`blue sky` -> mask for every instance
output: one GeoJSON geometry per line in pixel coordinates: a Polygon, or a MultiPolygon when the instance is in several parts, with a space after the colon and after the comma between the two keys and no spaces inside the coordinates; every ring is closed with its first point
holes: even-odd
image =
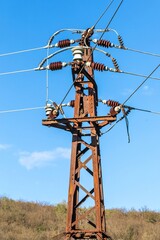
{"type": "MultiPolygon", "coordinates": [[[[34,71],[24,73],[0,76],[0,188],[0,195],[19,200],[43,202],[54,204],[67,200],[68,183],[70,162],[71,135],[60,130],[42,126],[41,122],[45,117],[44,109],[7,113],[1,111],[26,108],[43,107],[46,101],[46,71],[34,71]]],[[[159,210],[160,194],[159,186],[160,180],[160,163],[159,150],[160,130],[159,126],[160,116],[136,111],[132,111],[128,117],[130,129],[131,143],[128,144],[125,124],[123,120],[107,134],[101,138],[101,150],[105,199],[105,208],[131,208],[140,209],[144,207],[155,210],[159,210]]],[[[85,29],[93,26],[110,1],[101,0],[97,1],[83,0],[79,3],[71,0],[58,2],[49,0],[45,2],[40,0],[2,1],[0,5],[0,29],[1,33],[0,44],[0,54],[38,47],[45,46],[53,33],[60,29],[67,28],[85,29]]],[[[159,54],[159,44],[160,40],[159,25],[160,20],[159,13],[160,4],[159,0],[155,0],[153,5],[148,1],[125,1],[110,26],[122,36],[126,47],[155,53],[159,54]]],[[[116,100],[123,103],[127,98],[144,79],[128,75],[105,72],[101,73],[96,72],[95,76],[99,91],[99,98],[116,100]]],[[[159,58],[132,52],[115,49],[103,49],[110,53],[118,62],[121,69],[128,72],[133,72],[148,75],[159,63],[159,58]]],[[[126,104],[131,106],[160,112],[160,81],[149,79],[141,88],[126,104]]],[[[46,55],[46,49],[42,50],[0,57],[0,73],[18,70],[35,68],[46,55]]],[[[49,72],[49,98],[57,102],[61,101],[72,82],[69,66],[61,71],[49,72]]],[[[116,1],[97,25],[98,29],[105,28],[117,6],[120,1],[116,1]]],[[[71,51],[57,56],[51,61],[72,61],[71,51]]],[[[101,54],[95,53],[95,61],[104,63],[112,68],[110,60],[101,54]]],[[[79,36],[65,32],[55,38],[55,42],[68,38],[75,39],[79,36]]],[[[117,39],[113,31],[105,34],[103,38],[110,40],[117,44],[117,39]]],[[[105,114],[109,111],[107,107],[100,107],[99,112],[105,114]]],[[[72,100],[74,91],[72,90],[65,102],[72,100]]],[[[160,68],[153,75],[160,78],[160,68]]],[[[69,118],[73,113],[66,109],[66,114],[69,118]]],[[[56,51],[51,48],[50,53],[56,51]]],[[[97,33],[96,38],[101,37],[97,33]]]]}

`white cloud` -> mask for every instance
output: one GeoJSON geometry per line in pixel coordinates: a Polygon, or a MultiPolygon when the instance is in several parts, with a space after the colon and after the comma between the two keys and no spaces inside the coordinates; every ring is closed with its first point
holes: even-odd
{"type": "Polygon", "coordinates": [[[143,88],[143,94],[146,95],[150,96],[153,95],[153,89],[151,88],[147,85],[146,84],[143,88]]]}
{"type": "Polygon", "coordinates": [[[122,93],[123,96],[127,96],[131,94],[133,91],[132,89],[126,88],[125,88],[122,93]]]}
{"type": "Polygon", "coordinates": [[[148,87],[147,85],[142,88],[146,91],[150,90],[149,89],[149,85],[148,87]]]}
{"type": "Polygon", "coordinates": [[[11,147],[9,146],[11,145],[4,144],[0,144],[0,150],[6,150],[11,147]]]}
{"type": "Polygon", "coordinates": [[[52,163],[53,161],[61,159],[69,159],[70,157],[70,149],[68,148],[63,148],[59,147],[51,151],[27,152],[20,152],[19,157],[19,161],[21,165],[25,167],[29,170],[34,168],[36,167],[40,167],[48,165],[52,163]]]}
{"type": "MultiPolygon", "coordinates": [[[[151,89],[148,85],[147,85],[143,86],[144,87],[140,90],[138,91],[141,91],[142,94],[148,96],[149,96],[153,95],[154,91],[152,87],[151,89]]],[[[131,95],[135,89],[133,89],[125,88],[122,93],[122,95],[127,96],[131,95]]]]}

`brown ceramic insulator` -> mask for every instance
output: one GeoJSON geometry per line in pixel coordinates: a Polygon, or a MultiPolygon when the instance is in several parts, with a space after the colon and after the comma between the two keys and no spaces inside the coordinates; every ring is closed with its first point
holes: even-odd
{"type": "Polygon", "coordinates": [[[105,70],[105,65],[100,63],[94,62],[93,63],[92,61],[91,66],[94,70],[103,71],[105,70]]]}
{"type": "Polygon", "coordinates": [[[70,106],[73,107],[75,106],[75,101],[73,100],[70,101],[70,106]]]}
{"type": "Polygon", "coordinates": [[[107,103],[108,106],[113,107],[119,106],[121,104],[119,102],[111,100],[108,100],[107,103]]]}
{"type": "Polygon", "coordinates": [[[49,68],[50,70],[55,71],[53,70],[58,70],[62,69],[62,62],[52,62],[54,63],[50,63],[49,68]]]}
{"type": "Polygon", "coordinates": [[[116,70],[119,70],[119,66],[116,59],[114,58],[112,58],[112,61],[116,70]]]}
{"type": "Polygon", "coordinates": [[[64,39],[66,40],[62,40],[58,42],[58,47],[62,48],[67,47],[71,46],[70,45],[70,40],[68,39],[64,39]]]}
{"type": "Polygon", "coordinates": [[[118,36],[118,40],[120,44],[121,47],[124,47],[124,43],[122,38],[119,34],[118,36]]]}
{"type": "Polygon", "coordinates": [[[97,41],[97,45],[105,47],[109,48],[107,47],[111,47],[111,42],[107,40],[101,40],[103,39],[97,41]]]}

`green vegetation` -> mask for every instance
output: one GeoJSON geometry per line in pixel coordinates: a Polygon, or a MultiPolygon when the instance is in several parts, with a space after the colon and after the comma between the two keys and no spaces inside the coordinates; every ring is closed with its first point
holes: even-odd
{"type": "MultiPolygon", "coordinates": [[[[66,203],[62,203],[55,206],[50,206],[45,204],[33,203],[18,201],[14,201],[4,197],[0,199],[0,240],[50,240],[56,235],[61,233],[65,230],[66,210],[67,208],[66,203]]],[[[160,213],[143,209],[140,211],[130,210],[132,211],[127,211],[119,209],[113,209],[111,210],[106,210],[107,222],[107,231],[110,236],[112,236],[113,240],[160,240],[160,213]]]]}

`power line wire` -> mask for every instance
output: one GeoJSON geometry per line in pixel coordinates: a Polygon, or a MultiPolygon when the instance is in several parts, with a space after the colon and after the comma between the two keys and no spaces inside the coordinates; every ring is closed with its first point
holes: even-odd
{"type": "MultiPolygon", "coordinates": [[[[101,40],[106,31],[115,17],[124,0],[121,0],[121,1],[117,8],[112,16],[105,29],[104,28],[104,32],[102,32],[101,37],[98,39],[101,40]]],[[[95,49],[97,47],[98,43],[96,43],[95,47],[92,49],[95,49]]]]}
{"type": "Polygon", "coordinates": [[[0,76],[14,74],[18,73],[29,72],[37,70],[34,68],[31,69],[21,70],[12,71],[10,72],[6,72],[0,73],[0,76]]]}
{"type": "Polygon", "coordinates": [[[44,109],[46,107],[35,107],[31,108],[24,108],[20,109],[6,110],[2,110],[1,109],[0,114],[9,113],[19,112],[26,111],[36,110],[40,109],[44,109]]]}
{"type": "MultiPolygon", "coordinates": [[[[155,56],[156,57],[160,57],[160,54],[153,53],[151,52],[147,52],[135,49],[125,47],[124,50],[127,50],[139,53],[147,55],[155,56]]],[[[122,47],[121,49],[123,49],[122,47]]]]}
{"type": "MultiPolygon", "coordinates": [[[[18,70],[13,71],[9,72],[6,72],[0,73],[0,76],[14,74],[26,72],[29,72],[39,70],[39,68],[31,68],[33,69],[18,70]]],[[[137,73],[122,71],[122,70],[119,72],[115,72],[114,70],[114,73],[120,73],[134,76],[146,78],[147,76],[148,75],[137,74],[137,73]]],[[[147,77],[153,80],[160,80],[160,78],[156,77],[147,77]]],[[[72,88],[74,84],[73,82],[72,86],[72,88]]],[[[111,72],[113,72],[112,70],[111,72]]],[[[47,58],[46,59],[47,61],[47,58]]]]}
{"type": "Polygon", "coordinates": [[[152,76],[148,77],[146,76],[148,75],[144,75],[131,72],[121,71],[117,73],[121,73],[125,74],[139,77],[148,78],[155,80],[160,80],[160,78],[156,77],[150,77],[152,76]]]}
{"type": "Polygon", "coordinates": [[[98,19],[94,25],[93,28],[97,27],[96,26],[105,14],[108,10],[114,1],[115,0],[112,0],[108,6],[107,6],[105,10],[98,19]]]}
{"type": "MultiPolygon", "coordinates": [[[[113,20],[118,11],[124,0],[121,0],[120,4],[119,4],[111,18],[106,27],[104,32],[102,33],[100,38],[98,39],[101,40],[105,32],[106,31],[113,20]]],[[[64,101],[74,85],[74,83],[76,79],[75,79],[71,86],[62,100],[60,104],[61,105],[64,101]]],[[[91,54],[89,56],[87,60],[88,61],[90,57],[93,53],[97,46],[97,42],[95,46],[91,51],[91,54]]],[[[84,68],[84,65],[83,65],[78,74],[77,79],[82,72],[84,68]]]]}
{"type": "Polygon", "coordinates": [[[160,115],[160,112],[157,112],[149,110],[138,108],[127,106],[126,105],[124,106],[131,110],[135,110],[149,113],[153,114],[160,115]]]}
{"type": "Polygon", "coordinates": [[[32,48],[31,49],[21,50],[13,52],[6,53],[0,54],[0,57],[8,56],[11,55],[23,53],[28,52],[39,50],[44,49],[47,47],[45,46],[42,47],[32,48]]]}
{"type": "MultiPolygon", "coordinates": [[[[28,49],[16,51],[7,53],[4,53],[0,54],[0,58],[1,57],[12,55],[23,53],[28,52],[40,50],[45,49],[50,47],[48,46],[42,46],[44,47],[39,47],[28,49]]],[[[158,57],[160,57],[160,54],[149,52],[144,51],[131,48],[125,47],[123,48],[118,48],[118,49],[131,51],[147,55],[158,57]]]]}
{"type": "Polygon", "coordinates": [[[120,119],[119,119],[108,129],[104,132],[101,132],[101,136],[107,133],[116,126],[119,122],[125,118],[124,114],[120,119]]]}

